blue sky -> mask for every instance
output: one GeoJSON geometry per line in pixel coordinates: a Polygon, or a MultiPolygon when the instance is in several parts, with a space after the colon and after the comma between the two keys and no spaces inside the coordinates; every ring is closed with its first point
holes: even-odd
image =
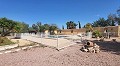
{"type": "Polygon", "coordinates": [[[108,14],[112,13],[116,13],[116,11],[120,6],[120,0],[0,0],[0,17],[6,17],[13,20],[18,21],[24,22],[29,24],[31,25],[39,21],[40,23],[41,21],[44,25],[44,23],[53,24],[53,23],[58,25],[60,29],[61,28],[63,24],[66,28],[66,22],[69,21],[73,21],[77,23],[79,22],[77,21],[80,21],[82,26],[89,22],[91,23],[92,22],[96,20],[101,17],[107,18],[108,14]]]}

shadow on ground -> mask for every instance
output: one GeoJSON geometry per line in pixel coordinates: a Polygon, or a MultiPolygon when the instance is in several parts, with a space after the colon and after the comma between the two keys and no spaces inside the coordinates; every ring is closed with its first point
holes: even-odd
{"type": "Polygon", "coordinates": [[[108,41],[104,41],[102,42],[94,40],[93,42],[94,42],[98,45],[100,46],[101,51],[110,52],[117,55],[120,55],[120,42],[108,41]]]}

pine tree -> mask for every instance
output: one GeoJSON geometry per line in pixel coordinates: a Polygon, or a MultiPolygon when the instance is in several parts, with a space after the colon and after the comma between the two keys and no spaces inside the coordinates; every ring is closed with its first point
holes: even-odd
{"type": "Polygon", "coordinates": [[[79,30],[81,27],[81,25],[79,21],[78,20],[79,26],[79,30]]]}
{"type": "Polygon", "coordinates": [[[62,29],[64,29],[64,26],[62,24],[62,29]]]}
{"type": "Polygon", "coordinates": [[[112,26],[115,26],[115,23],[112,19],[112,26]]]}

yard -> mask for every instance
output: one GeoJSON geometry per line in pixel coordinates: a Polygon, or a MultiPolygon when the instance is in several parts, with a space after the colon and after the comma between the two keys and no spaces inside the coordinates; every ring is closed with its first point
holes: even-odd
{"type": "Polygon", "coordinates": [[[0,63],[1,61],[0,66],[59,66],[57,65],[62,66],[119,66],[120,64],[120,43],[118,42],[107,41],[103,42],[97,42],[97,43],[101,48],[101,49],[100,53],[92,53],[84,52],[80,51],[80,48],[84,45],[80,43],[79,43],[75,45],[73,45],[59,51],[56,50],[48,47],[43,48],[43,47],[32,48],[26,51],[22,50],[18,52],[14,53],[9,53],[0,55],[0,63]]]}

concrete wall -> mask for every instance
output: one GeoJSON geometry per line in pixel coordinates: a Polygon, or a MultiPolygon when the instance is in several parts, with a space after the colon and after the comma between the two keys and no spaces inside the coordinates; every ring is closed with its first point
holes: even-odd
{"type": "Polygon", "coordinates": [[[75,35],[81,33],[85,33],[86,31],[86,29],[84,28],[80,28],[82,29],[67,29],[61,30],[61,33],[59,30],[58,34],[65,35],[70,35],[74,34],[75,35]],[[72,32],[73,32],[73,33],[72,34],[72,32]]]}
{"type": "MultiPolygon", "coordinates": [[[[107,32],[113,33],[115,37],[116,36],[120,36],[120,26],[108,26],[106,27],[95,27],[94,26],[93,31],[96,30],[100,31],[102,34],[104,33],[107,28],[107,32]]],[[[58,34],[66,35],[70,35],[75,34],[73,35],[77,34],[76,35],[80,33],[86,33],[86,29],[84,28],[80,28],[82,29],[65,29],[58,32],[58,34]],[[73,30],[73,34],[72,32],[73,30]]]]}

